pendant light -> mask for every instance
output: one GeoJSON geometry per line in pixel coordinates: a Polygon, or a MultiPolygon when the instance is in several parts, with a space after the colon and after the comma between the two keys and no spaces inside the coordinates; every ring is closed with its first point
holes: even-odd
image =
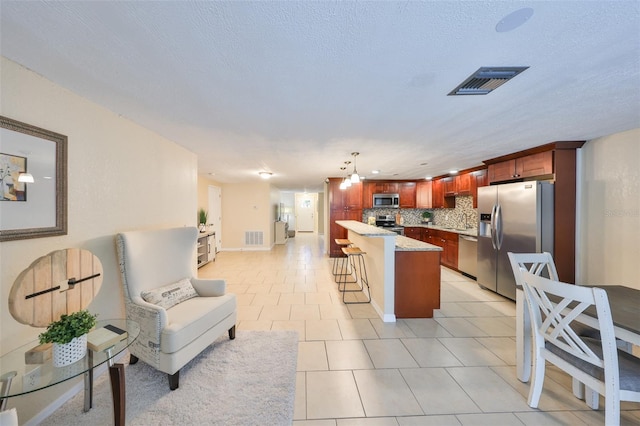
{"type": "Polygon", "coordinates": [[[354,169],[352,174],[351,175],[350,179],[351,183],[358,183],[360,182],[360,178],[357,172],[356,167],[356,158],[359,154],[359,152],[352,152],[351,154],[354,158],[354,169]]]}
{"type": "MultiPolygon", "coordinates": [[[[347,174],[344,181],[345,187],[347,188],[351,187],[352,182],[350,176],[347,174]]],[[[348,161],[345,161],[345,171],[349,165],[352,162],[348,161]]]]}
{"type": "MultiPolygon", "coordinates": [[[[343,179],[340,184],[339,187],[339,189],[343,190],[347,188],[346,185],[346,179],[343,179]]],[[[346,167],[341,167],[339,168],[343,171],[346,170],[346,167]]]]}

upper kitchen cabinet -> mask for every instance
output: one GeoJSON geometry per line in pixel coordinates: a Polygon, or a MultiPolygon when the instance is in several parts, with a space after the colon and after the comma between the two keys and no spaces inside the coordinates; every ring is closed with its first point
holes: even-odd
{"type": "Polygon", "coordinates": [[[369,209],[373,207],[373,195],[375,192],[376,187],[376,183],[371,181],[365,181],[362,185],[362,191],[363,195],[362,204],[363,209],[369,209]]]}
{"type": "Polygon", "coordinates": [[[449,196],[445,198],[444,189],[444,179],[437,179],[432,181],[432,208],[455,208],[455,197],[449,196]]]}
{"type": "Polygon", "coordinates": [[[341,178],[329,178],[329,198],[330,210],[344,210],[363,209],[363,186],[362,182],[356,184],[352,184],[350,187],[343,190],[339,187],[342,180],[341,178]]]}
{"type": "Polygon", "coordinates": [[[487,169],[483,169],[468,173],[470,176],[471,192],[472,198],[473,208],[477,208],[478,190],[479,187],[486,186],[488,185],[488,174],[487,169]]]}
{"type": "Polygon", "coordinates": [[[503,161],[488,166],[490,183],[515,180],[539,176],[551,175],[553,172],[553,151],[547,151],[503,161]]]}
{"type": "Polygon", "coordinates": [[[472,187],[471,182],[471,173],[464,173],[457,176],[455,180],[456,182],[457,195],[471,195],[471,191],[472,187]]]}
{"type": "Polygon", "coordinates": [[[399,184],[400,208],[416,208],[416,182],[403,182],[399,184]]]}
{"type": "Polygon", "coordinates": [[[444,187],[444,196],[449,197],[461,195],[471,195],[471,177],[469,173],[462,173],[462,174],[455,176],[446,177],[442,179],[444,187]]]}
{"type": "Polygon", "coordinates": [[[419,181],[416,185],[416,208],[432,208],[433,204],[432,195],[432,181],[419,181]]]}
{"type": "Polygon", "coordinates": [[[400,184],[397,182],[375,182],[375,188],[374,193],[399,194],[400,190],[400,184]]]}

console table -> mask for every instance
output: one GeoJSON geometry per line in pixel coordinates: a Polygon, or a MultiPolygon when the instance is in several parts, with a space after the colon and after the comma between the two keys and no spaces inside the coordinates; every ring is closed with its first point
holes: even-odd
{"type": "Polygon", "coordinates": [[[0,409],[4,409],[8,398],[35,392],[58,384],[84,374],[84,411],[92,409],[93,397],[93,377],[94,369],[100,365],[108,362],[114,407],[114,422],[117,426],[125,424],[125,388],[124,365],[114,363],[115,357],[131,345],[139,335],[140,329],[138,324],[134,321],[122,319],[102,320],[97,322],[96,329],[110,324],[127,331],[127,338],[97,353],[88,349],[85,357],[73,364],[62,367],[54,367],[50,359],[41,364],[26,364],[25,359],[25,353],[39,344],[35,340],[4,355],[0,358],[0,379],[2,387],[0,391],[0,409]]]}

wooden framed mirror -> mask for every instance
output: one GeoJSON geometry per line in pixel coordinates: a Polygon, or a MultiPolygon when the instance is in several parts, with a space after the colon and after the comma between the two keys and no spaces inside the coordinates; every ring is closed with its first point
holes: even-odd
{"type": "Polygon", "coordinates": [[[63,135],[5,117],[0,116],[0,241],[67,235],[67,137],[63,135]],[[26,175],[33,177],[33,182],[23,181],[26,175]]]}

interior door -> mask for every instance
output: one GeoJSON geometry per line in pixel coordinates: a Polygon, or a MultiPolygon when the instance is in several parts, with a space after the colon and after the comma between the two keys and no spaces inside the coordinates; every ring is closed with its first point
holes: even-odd
{"type": "Polygon", "coordinates": [[[221,242],[221,188],[217,186],[209,185],[208,190],[208,195],[209,211],[208,220],[211,225],[211,231],[215,232],[215,238],[212,249],[215,249],[214,253],[219,251],[222,247],[221,242]]]}
{"type": "Polygon", "coordinates": [[[295,197],[296,201],[295,213],[296,217],[296,230],[299,232],[315,232],[316,204],[316,200],[317,194],[297,193],[295,197]]]}

